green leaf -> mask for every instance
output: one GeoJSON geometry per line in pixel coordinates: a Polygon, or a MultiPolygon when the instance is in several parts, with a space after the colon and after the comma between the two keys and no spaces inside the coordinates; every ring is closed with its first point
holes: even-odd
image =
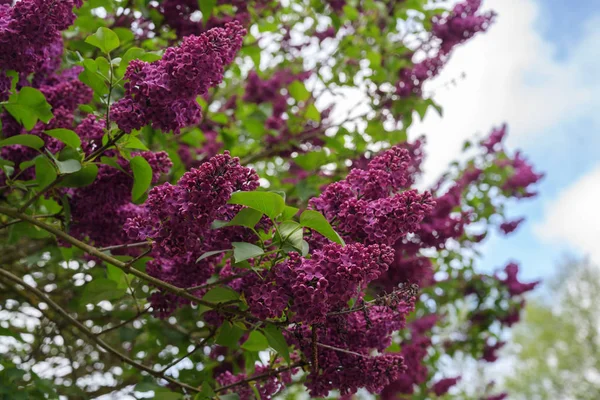
{"type": "Polygon", "coordinates": [[[244,335],[244,330],[235,325],[228,321],[225,321],[221,326],[219,335],[217,336],[216,341],[217,344],[231,348],[237,348],[239,340],[244,335]]]}
{"type": "Polygon", "coordinates": [[[133,136],[129,136],[124,145],[125,148],[136,149],[147,151],[149,150],[145,144],[139,139],[138,138],[133,136]]]}
{"type": "Polygon", "coordinates": [[[134,202],[138,200],[145,194],[146,190],[150,187],[152,180],[152,169],[146,159],[141,156],[136,156],[130,160],[130,165],[133,172],[134,180],[132,191],[132,199],[134,202]]]}
{"type": "Polygon", "coordinates": [[[349,5],[345,5],[344,7],[343,5],[343,11],[347,19],[351,20],[349,21],[353,21],[355,20],[359,17],[359,13],[357,9],[356,8],[349,5]]]}
{"type": "Polygon", "coordinates": [[[297,101],[305,101],[309,99],[310,97],[310,93],[302,82],[298,80],[294,81],[289,85],[288,90],[289,94],[297,101]]]}
{"type": "Polygon", "coordinates": [[[108,93],[108,88],[107,83],[104,77],[98,73],[98,67],[95,61],[90,59],[84,59],[83,64],[84,69],[78,76],[81,82],[92,88],[95,93],[99,95],[104,95],[108,93]]]}
{"type": "Polygon", "coordinates": [[[137,47],[133,47],[128,49],[122,57],[118,68],[117,69],[117,74],[121,76],[125,74],[127,67],[132,60],[137,59],[141,59],[145,52],[143,49],[137,47]]]}
{"type": "Polygon", "coordinates": [[[44,133],[49,136],[56,138],[62,142],[66,145],[76,149],[81,147],[81,141],[78,135],[73,131],[68,129],[58,128],[59,129],[46,130],[44,133]]]}
{"type": "Polygon", "coordinates": [[[46,187],[51,183],[57,178],[57,174],[55,169],[50,160],[46,157],[40,156],[35,159],[35,173],[36,179],[40,187],[46,187]]]}
{"type": "Polygon", "coordinates": [[[263,331],[268,341],[270,347],[272,348],[281,356],[287,361],[288,365],[290,364],[290,360],[289,347],[280,329],[276,326],[272,324],[267,324],[263,331]]]}
{"type": "Polygon", "coordinates": [[[19,92],[10,96],[8,103],[4,105],[5,109],[20,123],[28,130],[31,130],[39,120],[47,124],[53,116],[50,104],[48,104],[42,92],[36,89],[27,86],[22,88],[19,92]]]}
{"type": "Polygon", "coordinates": [[[0,325],[0,336],[7,336],[12,337],[16,339],[21,342],[23,342],[23,341],[19,333],[14,332],[7,328],[1,327],[0,325]]]}
{"type": "Polygon", "coordinates": [[[300,217],[300,224],[305,227],[312,229],[316,231],[330,240],[341,245],[345,245],[344,241],[339,235],[331,226],[322,214],[316,211],[312,210],[305,210],[300,217]]]}
{"type": "Polygon", "coordinates": [[[129,285],[128,284],[127,274],[122,270],[111,264],[107,264],[107,276],[109,280],[114,281],[117,285],[117,289],[127,289],[129,285]]]}
{"type": "Polygon", "coordinates": [[[283,221],[289,220],[295,216],[299,210],[298,208],[290,206],[285,206],[280,218],[283,221]]]}
{"type": "Polygon", "coordinates": [[[228,222],[224,221],[214,221],[212,225],[213,229],[216,229],[227,226],[244,226],[254,230],[255,225],[259,222],[262,217],[262,212],[256,210],[251,208],[243,208],[236,214],[232,220],[228,222]]]}
{"type": "Polygon", "coordinates": [[[285,221],[278,226],[278,230],[281,237],[282,246],[284,247],[287,245],[293,247],[296,251],[301,251],[302,247],[303,235],[303,229],[302,225],[294,221],[285,221]]]}
{"type": "Polygon", "coordinates": [[[222,250],[210,251],[203,254],[195,261],[198,262],[204,259],[212,256],[218,254],[230,251],[233,249],[224,249],[226,250],[222,250]]]}
{"type": "Polygon", "coordinates": [[[194,397],[194,400],[207,400],[212,399],[216,397],[216,395],[214,391],[211,386],[207,382],[203,382],[201,388],[200,392],[194,397]]]}
{"type": "Polygon", "coordinates": [[[127,173],[116,160],[116,158],[112,158],[104,156],[100,157],[100,162],[107,165],[112,167],[122,172],[127,173]]]}
{"type": "Polygon", "coordinates": [[[45,145],[44,141],[39,137],[34,135],[26,134],[22,134],[20,135],[16,135],[0,141],[0,147],[3,147],[13,145],[21,145],[35,149],[39,149],[45,145]]]}
{"type": "Polygon", "coordinates": [[[252,258],[262,255],[264,253],[263,249],[255,245],[249,243],[241,242],[231,242],[234,250],[234,258],[236,263],[252,258]]]}
{"type": "Polygon", "coordinates": [[[316,122],[320,122],[321,120],[321,114],[314,104],[312,103],[307,106],[305,113],[305,115],[307,118],[316,122]]]}
{"type": "Polygon", "coordinates": [[[89,164],[84,166],[81,170],[66,176],[66,178],[62,180],[60,186],[65,187],[82,187],[87,186],[94,182],[98,173],[98,166],[94,164],[89,164]]]}
{"type": "Polygon", "coordinates": [[[70,160],[61,161],[55,160],[55,162],[58,168],[60,174],[71,174],[79,171],[83,168],[82,167],[81,163],[77,160],[73,159],[68,159],[70,160]]]}
{"type": "Polygon", "coordinates": [[[84,288],[81,297],[81,302],[83,305],[88,304],[95,304],[103,300],[115,300],[121,298],[127,292],[123,289],[118,288],[117,283],[111,280],[103,278],[99,278],[89,282],[84,288]]]}
{"type": "Polygon", "coordinates": [[[199,8],[202,13],[202,15],[204,23],[206,23],[211,16],[214,8],[216,6],[217,0],[198,0],[198,4],[199,8]]]}
{"type": "Polygon", "coordinates": [[[215,287],[207,292],[202,298],[203,300],[214,303],[222,303],[239,300],[239,293],[229,288],[225,287],[215,287]]]}
{"type": "Polygon", "coordinates": [[[282,197],[275,193],[267,192],[251,191],[253,192],[239,192],[233,193],[228,203],[231,204],[237,204],[244,205],[259,211],[266,215],[274,221],[281,213],[285,207],[285,203],[282,197]]]}
{"type": "Polygon", "coordinates": [[[266,349],[269,347],[269,343],[264,335],[258,331],[252,331],[249,336],[247,340],[243,343],[241,347],[246,350],[251,351],[261,351],[266,349]]]}
{"type": "Polygon", "coordinates": [[[126,43],[134,40],[135,38],[134,34],[133,33],[130,29],[121,27],[118,27],[114,28],[114,31],[117,35],[121,43],[126,43]]]}
{"type": "Polygon", "coordinates": [[[105,53],[109,53],[113,50],[119,47],[120,43],[118,35],[110,29],[103,27],[99,27],[96,33],[86,38],[85,42],[90,44],[100,49],[105,53]]]}

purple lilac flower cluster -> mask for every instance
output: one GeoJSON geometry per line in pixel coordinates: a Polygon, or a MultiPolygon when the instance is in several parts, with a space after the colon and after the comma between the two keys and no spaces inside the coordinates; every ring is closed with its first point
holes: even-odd
{"type": "Polygon", "coordinates": [[[346,307],[348,301],[366,288],[367,284],[378,277],[387,269],[393,258],[393,251],[388,246],[352,244],[344,247],[333,243],[325,246],[320,250],[315,250],[310,259],[301,257],[296,253],[292,253],[286,261],[274,267],[272,281],[259,286],[250,287],[248,298],[251,308],[261,314],[268,309],[271,317],[279,317],[285,306],[291,302],[290,310],[294,313],[293,321],[307,324],[324,323],[328,313],[346,307]],[[273,294],[267,298],[265,294],[273,294]]]}
{"type": "Polygon", "coordinates": [[[427,334],[433,327],[438,320],[438,316],[426,316],[412,322],[410,325],[411,338],[403,341],[401,352],[406,367],[406,371],[384,388],[381,394],[381,399],[397,399],[399,394],[412,394],[415,387],[427,381],[428,375],[427,367],[422,363],[428,353],[428,349],[432,344],[431,339],[427,334]]]}
{"type": "Polygon", "coordinates": [[[196,100],[197,96],[206,94],[209,88],[223,82],[224,67],[232,62],[242,45],[243,37],[247,31],[237,22],[226,23],[223,28],[214,28],[198,36],[187,36],[180,46],[168,48],[162,59],[152,63],[135,60],[130,63],[126,71],[125,96],[111,107],[111,117],[123,131],[128,132],[150,124],[157,129],[178,133],[181,128],[198,123],[201,117],[201,109],[196,100]]]}
{"type": "Polygon", "coordinates": [[[62,54],[62,40],[60,31],[67,28],[74,22],[75,18],[72,8],[82,6],[82,0],[64,0],[60,1],[48,0],[25,0],[16,2],[13,6],[6,4],[0,5],[0,42],[2,50],[0,54],[0,70],[14,70],[18,72],[29,73],[34,72],[41,68],[47,60],[54,59],[53,55],[58,51],[62,54]]]}
{"type": "MultiPolygon", "coordinates": [[[[233,227],[216,230],[210,229],[210,223],[216,219],[230,220],[241,207],[226,204],[234,191],[250,191],[258,188],[258,176],[254,171],[239,164],[239,159],[233,158],[226,152],[210,159],[199,167],[184,174],[175,186],[168,183],[152,188],[139,215],[127,221],[125,228],[130,238],[137,240],[153,239],[153,260],[148,266],[148,271],[151,275],[180,287],[192,287],[203,283],[214,273],[213,259],[206,259],[197,263],[196,260],[207,251],[230,248],[233,241],[250,241],[250,236],[244,227],[233,227]]],[[[172,299],[167,296],[154,296],[153,301],[158,309],[166,314],[173,310],[181,299],[172,299]]]]}
{"type": "MultiPolygon", "coordinates": [[[[128,161],[114,152],[106,152],[105,156],[113,156],[120,168],[102,164],[99,165],[98,174],[93,183],[85,187],[64,190],[68,196],[71,209],[71,234],[79,238],[85,238],[97,246],[107,246],[128,243],[128,238],[123,229],[123,225],[127,219],[136,216],[141,212],[141,208],[131,202],[131,189],[133,185],[133,180],[130,166],[128,161]]],[[[152,183],[157,183],[160,175],[168,172],[172,164],[166,152],[155,152],[145,151],[131,156],[139,155],[147,160],[153,171],[152,183]]]]}
{"type": "Polygon", "coordinates": [[[266,122],[267,127],[271,129],[279,130],[286,124],[282,118],[283,114],[288,110],[288,102],[290,95],[281,91],[295,81],[304,81],[311,75],[311,71],[296,74],[288,69],[277,70],[269,79],[262,79],[256,72],[251,71],[248,76],[243,100],[248,102],[257,104],[268,103],[272,104],[273,108],[272,114],[266,122]]]}
{"type": "Polygon", "coordinates": [[[414,190],[399,192],[409,181],[407,173],[410,160],[408,150],[398,147],[394,147],[371,160],[366,170],[353,169],[346,179],[327,186],[320,196],[309,201],[310,208],[321,212],[347,240],[362,242],[366,244],[381,243],[392,245],[409,232],[415,231],[423,219],[435,206],[429,191],[421,194],[414,190]]]}
{"type": "Polygon", "coordinates": [[[226,5],[232,8],[233,14],[211,15],[206,22],[196,19],[193,14],[199,11],[198,0],[165,0],[159,5],[158,10],[164,17],[164,22],[176,31],[178,37],[182,38],[191,35],[199,35],[208,30],[217,27],[223,27],[228,23],[236,21],[247,27],[251,18],[249,7],[253,7],[255,12],[259,12],[272,1],[270,0],[217,0],[216,5],[226,5]]]}
{"type": "MultiPolygon", "coordinates": [[[[271,376],[265,380],[261,380],[255,387],[260,395],[260,399],[270,399],[278,393],[282,391],[286,386],[292,382],[292,375],[299,369],[293,369],[271,376]]],[[[235,375],[227,370],[215,378],[221,387],[237,383],[247,378],[247,374],[241,373],[235,375]]],[[[256,398],[255,393],[249,384],[243,385],[241,384],[225,392],[230,392],[235,393],[239,396],[240,400],[251,400],[256,398]]],[[[253,376],[259,375],[269,370],[268,366],[257,365],[256,370],[253,376]]]]}
{"type": "Polygon", "coordinates": [[[444,53],[449,53],[456,45],[460,44],[474,36],[476,33],[485,31],[493,21],[495,14],[492,12],[478,14],[482,1],[480,0],[467,0],[463,2],[456,4],[451,12],[444,16],[438,16],[434,17],[432,30],[434,35],[442,41],[441,50],[444,53]]]}
{"type": "Polygon", "coordinates": [[[506,265],[504,269],[504,273],[505,277],[503,278],[498,277],[498,281],[505,285],[509,292],[511,296],[518,296],[523,294],[534,289],[540,282],[538,281],[527,283],[520,282],[517,277],[519,271],[519,267],[516,263],[512,262],[506,265]]]}
{"type": "Polygon", "coordinates": [[[412,66],[401,69],[399,73],[399,80],[396,84],[396,94],[402,98],[408,97],[413,95],[420,96],[422,91],[422,86],[427,80],[437,76],[447,61],[454,47],[473,37],[477,33],[486,31],[493,21],[494,13],[478,13],[481,5],[481,0],[467,0],[455,5],[452,11],[448,15],[441,17],[435,17],[433,21],[433,36],[441,41],[438,53],[432,56],[428,56],[412,66]]]}

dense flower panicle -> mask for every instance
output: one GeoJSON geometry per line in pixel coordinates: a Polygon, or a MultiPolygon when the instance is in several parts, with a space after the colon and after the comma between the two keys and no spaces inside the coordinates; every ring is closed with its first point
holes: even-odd
{"type": "Polygon", "coordinates": [[[217,5],[227,5],[233,7],[235,12],[233,15],[211,15],[207,21],[197,19],[194,14],[199,12],[198,0],[164,0],[158,8],[159,12],[163,15],[166,23],[176,31],[177,35],[181,38],[190,35],[199,35],[208,30],[217,27],[222,27],[227,23],[235,21],[245,26],[249,24],[251,17],[248,7],[252,6],[255,12],[263,10],[272,0],[217,0],[217,5]]]}
{"type": "Polygon", "coordinates": [[[93,90],[84,84],[78,79],[77,75],[82,71],[82,67],[74,67],[64,71],[59,74],[52,75],[44,80],[38,88],[44,95],[47,101],[53,108],[63,108],[72,112],[81,104],[89,103],[93,97],[93,90]]]}
{"type": "Polygon", "coordinates": [[[207,124],[202,124],[202,132],[205,140],[199,148],[193,148],[187,144],[181,143],[177,151],[182,163],[183,163],[187,170],[198,167],[204,162],[218,154],[222,150],[223,144],[222,142],[218,141],[218,132],[214,130],[214,127],[203,127],[207,124]]]}
{"type": "Polygon", "coordinates": [[[151,63],[135,60],[130,63],[126,71],[125,96],[111,107],[111,117],[125,133],[151,123],[154,128],[178,133],[181,128],[200,122],[201,110],[195,97],[205,94],[209,88],[222,82],[225,66],[233,61],[237,52],[241,47],[245,31],[238,22],[226,23],[223,28],[214,28],[198,36],[187,36],[180,46],[167,49],[162,59],[151,63]]]}
{"type": "Polygon", "coordinates": [[[520,218],[515,220],[503,222],[500,226],[500,230],[506,235],[507,235],[515,231],[519,226],[525,219],[524,218],[520,218]]]}
{"type": "MultiPolygon", "coordinates": [[[[214,262],[219,262],[223,256],[216,256],[197,263],[197,258],[207,251],[231,248],[231,242],[252,240],[252,233],[244,227],[229,227],[216,230],[210,228],[210,223],[216,219],[231,220],[241,207],[226,204],[234,191],[250,191],[258,188],[258,176],[254,171],[239,164],[239,159],[233,158],[226,152],[210,159],[199,167],[184,174],[175,186],[167,182],[150,190],[147,200],[138,216],[129,219],[125,225],[125,229],[129,237],[135,240],[154,239],[152,256],[162,261],[148,270],[151,275],[166,281],[179,287],[190,287],[202,284],[214,273],[214,262]]],[[[168,300],[167,305],[184,304],[183,300],[168,300]]],[[[175,307],[166,311],[161,309],[162,317],[173,311],[175,307]]],[[[160,295],[156,295],[152,301],[160,302],[160,295]]]]}
{"type": "Polygon", "coordinates": [[[0,54],[0,70],[13,70],[26,73],[34,72],[42,68],[45,62],[52,59],[57,47],[57,44],[60,40],[60,51],[62,55],[62,43],[60,31],[66,29],[74,22],[75,18],[73,7],[82,5],[82,0],[64,0],[60,1],[46,0],[23,0],[17,2],[12,6],[5,4],[0,6],[0,46],[3,50],[0,54]]]}
{"type": "Polygon", "coordinates": [[[2,102],[8,100],[10,93],[12,78],[7,76],[4,71],[0,71],[0,102],[2,102]]]}
{"type": "Polygon", "coordinates": [[[373,158],[369,163],[366,170],[356,169],[351,170],[346,180],[357,194],[362,198],[368,200],[375,200],[387,197],[405,187],[408,181],[408,168],[411,162],[409,151],[398,146],[395,146],[373,158]]]}
{"type": "MultiPolygon", "coordinates": [[[[55,153],[63,148],[64,144],[59,140],[44,134],[44,131],[53,129],[62,128],[70,129],[73,124],[73,116],[72,112],[63,108],[53,110],[54,117],[48,123],[38,122],[31,131],[26,131],[11,115],[6,112],[0,114],[0,120],[2,123],[2,134],[4,138],[26,133],[40,137],[45,142],[45,148],[53,153],[55,153]]],[[[0,148],[0,158],[13,162],[15,165],[15,173],[20,173],[20,179],[26,180],[35,178],[35,172],[34,168],[30,168],[24,171],[19,171],[19,165],[23,162],[32,160],[39,155],[39,152],[29,147],[18,145],[13,145],[0,148]]],[[[0,170],[0,182],[4,182],[5,178],[4,172],[0,170]]]]}
{"type": "Polygon", "coordinates": [[[387,272],[376,282],[376,286],[386,292],[390,292],[398,288],[398,284],[416,284],[421,288],[430,286],[434,281],[434,275],[433,266],[431,260],[427,257],[415,255],[410,255],[405,253],[401,244],[395,246],[395,260],[390,266],[387,272]]]}
{"type": "Polygon", "coordinates": [[[457,45],[473,37],[476,33],[485,31],[493,21],[495,14],[491,12],[480,14],[478,12],[481,6],[481,0],[467,0],[455,5],[452,11],[448,15],[440,17],[434,17],[433,22],[433,34],[442,41],[441,49],[443,53],[447,53],[457,45]]]}
{"type": "Polygon", "coordinates": [[[343,397],[356,393],[358,389],[363,388],[372,393],[379,393],[387,385],[399,377],[407,369],[400,354],[387,354],[371,357],[350,355],[323,348],[319,350],[319,364],[321,370],[319,374],[311,373],[308,378],[306,385],[310,392],[311,397],[326,397],[330,390],[338,389],[343,397]]]}
{"type": "Polygon", "coordinates": [[[507,125],[503,124],[500,128],[493,129],[489,136],[481,142],[481,146],[485,148],[488,153],[492,153],[502,150],[502,142],[506,136],[507,130],[507,125]]]}
{"type": "Polygon", "coordinates": [[[332,9],[337,12],[340,12],[346,4],[346,0],[327,0],[327,2],[332,9]]]}
{"type": "Polygon", "coordinates": [[[435,203],[428,192],[420,194],[413,190],[397,193],[412,178],[407,175],[411,163],[408,150],[398,147],[393,147],[372,159],[365,170],[353,169],[345,180],[328,185],[320,196],[310,200],[309,207],[322,213],[328,220],[332,221],[340,233],[351,240],[366,243],[382,243],[393,246],[404,235],[417,229],[418,225],[433,208],[435,203]]]}
{"type": "Polygon", "coordinates": [[[482,359],[488,362],[495,362],[498,358],[497,351],[503,347],[506,343],[502,341],[497,341],[495,344],[491,345],[486,341],[483,351],[483,354],[482,359]]]}
{"type": "Polygon", "coordinates": [[[438,75],[446,63],[448,58],[440,54],[434,57],[428,58],[416,63],[411,67],[402,68],[399,73],[399,80],[396,84],[396,91],[397,95],[403,98],[409,97],[413,95],[420,96],[422,93],[422,85],[428,80],[438,75]]]}
{"type": "MultiPolygon", "coordinates": [[[[270,399],[283,390],[286,386],[292,382],[292,376],[298,369],[293,369],[270,377],[257,383],[255,387],[260,395],[260,399],[270,399]]],[[[230,371],[226,371],[215,378],[220,386],[225,386],[239,382],[247,378],[246,374],[242,373],[234,375],[230,371]]],[[[241,400],[252,400],[256,398],[255,394],[249,383],[237,385],[224,393],[230,392],[237,394],[241,400]]],[[[268,366],[258,365],[253,376],[259,375],[270,370],[268,366]]]]}
{"type": "Polygon", "coordinates": [[[262,79],[255,71],[251,71],[248,75],[247,82],[243,99],[245,101],[257,104],[270,103],[273,105],[273,109],[272,118],[276,120],[280,120],[282,115],[284,114],[288,107],[287,101],[289,97],[288,93],[283,95],[282,90],[295,81],[305,81],[313,72],[307,71],[296,74],[288,69],[277,70],[269,79],[262,79]]]}
{"type": "MultiPolygon", "coordinates": [[[[416,230],[423,219],[433,208],[434,203],[429,192],[420,194],[413,190],[396,194],[392,197],[381,198],[373,201],[351,199],[343,203],[339,208],[337,214],[339,221],[336,225],[339,232],[350,239],[366,243],[384,243],[391,246],[408,233],[416,230]]],[[[319,203],[313,202],[313,205],[319,203]]]]}
{"type": "Polygon", "coordinates": [[[417,336],[408,341],[404,342],[400,353],[404,359],[406,367],[406,371],[384,388],[381,394],[381,399],[394,399],[398,398],[398,394],[413,394],[415,385],[419,385],[427,381],[428,370],[423,361],[427,355],[427,350],[431,345],[431,339],[425,336],[417,336]]]}
{"type": "Polygon", "coordinates": [[[163,246],[170,242],[174,235],[182,239],[193,240],[196,235],[187,236],[194,231],[202,233],[216,217],[231,212],[232,206],[226,204],[231,195],[235,191],[249,191],[258,188],[258,177],[254,171],[239,164],[239,159],[231,157],[227,151],[223,154],[213,157],[207,162],[183,175],[176,186],[167,183],[153,188],[150,192],[145,206],[148,220],[143,219],[129,222],[127,228],[132,238],[143,239],[151,238],[156,240],[161,250],[171,254],[186,254],[185,244],[181,242],[182,248],[174,243],[172,248],[163,246]],[[145,226],[151,226],[153,230],[146,232],[145,226]]]}
{"type": "Polygon", "coordinates": [[[538,194],[528,187],[541,180],[544,176],[544,174],[534,172],[533,166],[526,161],[518,151],[512,160],[503,160],[497,163],[502,167],[511,167],[513,171],[503,186],[503,190],[507,191],[512,196],[519,198],[524,198],[533,197],[538,194]]]}
{"type": "MultiPolygon", "coordinates": [[[[80,188],[66,190],[70,202],[71,212],[71,234],[79,238],[86,238],[90,240],[97,246],[104,246],[127,243],[129,239],[122,228],[127,219],[137,216],[141,212],[141,208],[131,203],[131,189],[133,184],[129,164],[125,159],[118,157],[117,162],[125,172],[108,165],[100,164],[98,174],[94,182],[90,185],[80,188]]],[[[167,173],[172,165],[166,152],[153,153],[148,151],[138,154],[147,160],[153,171],[153,182],[156,183],[162,173],[167,173]]]]}
{"type": "Polygon", "coordinates": [[[506,276],[504,279],[498,278],[499,281],[507,287],[511,296],[518,296],[534,289],[540,282],[538,281],[527,283],[520,282],[517,277],[519,270],[519,266],[514,263],[510,263],[505,266],[504,272],[506,276]]]}
{"type": "Polygon", "coordinates": [[[445,378],[438,381],[432,386],[432,390],[435,394],[437,396],[442,396],[448,392],[451,387],[456,385],[460,379],[460,377],[454,377],[452,378],[445,378]]]}
{"type": "Polygon", "coordinates": [[[326,29],[317,31],[312,35],[317,38],[319,42],[323,42],[325,39],[330,38],[335,38],[337,33],[334,27],[327,27],[326,29]]]}
{"type": "Polygon", "coordinates": [[[436,314],[430,314],[419,318],[415,320],[410,323],[410,328],[412,335],[417,336],[423,335],[428,332],[432,330],[435,325],[440,321],[440,316],[436,314]]]}
{"type": "Polygon", "coordinates": [[[508,394],[506,393],[501,393],[499,394],[486,397],[486,399],[484,400],[504,400],[508,398],[508,394]]]}
{"type": "MultiPolygon", "coordinates": [[[[393,251],[388,246],[352,244],[343,247],[333,243],[324,246],[321,250],[315,250],[310,259],[302,258],[296,253],[291,253],[289,259],[275,267],[272,272],[276,286],[271,286],[271,289],[261,287],[263,295],[272,293],[269,299],[259,298],[255,289],[250,297],[253,301],[258,300],[267,307],[284,306],[290,301],[290,308],[295,314],[292,320],[309,324],[324,322],[328,312],[346,307],[348,301],[362,291],[370,281],[377,279],[388,267],[393,259],[393,251]],[[282,301],[287,297],[288,301],[282,301]]],[[[275,309],[274,315],[280,314],[283,308],[275,309]]]]}

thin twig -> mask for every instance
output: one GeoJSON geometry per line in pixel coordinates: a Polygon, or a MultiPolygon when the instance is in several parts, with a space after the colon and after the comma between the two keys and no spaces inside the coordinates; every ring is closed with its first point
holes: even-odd
{"type": "Polygon", "coordinates": [[[332,350],[348,354],[365,358],[370,358],[369,356],[348,350],[332,346],[317,342],[316,346],[329,349],[332,350]]]}
{"type": "Polygon", "coordinates": [[[304,366],[307,362],[299,362],[289,366],[267,371],[265,373],[248,378],[219,388],[215,389],[215,394],[232,388],[236,386],[249,383],[249,382],[261,380],[290,370],[304,366]]]}
{"type": "Polygon", "coordinates": [[[151,245],[151,243],[147,241],[143,241],[145,242],[140,242],[129,244],[116,245],[99,248],[97,249],[100,251],[105,251],[116,250],[133,248],[147,246],[151,245]]]}
{"type": "MultiPolygon", "coordinates": [[[[38,199],[65,179],[66,175],[63,174],[56,177],[53,181],[43,188],[38,192],[21,207],[19,209],[20,213],[24,211],[32,204],[38,199]]],[[[104,145],[99,148],[93,152],[83,160],[83,164],[84,163],[91,161],[96,157],[101,154],[106,150],[117,142],[126,133],[121,131],[111,139],[104,145]]]]}
{"type": "Polygon", "coordinates": [[[196,344],[192,350],[182,357],[176,360],[169,364],[160,371],[163,374],[169,369],[177,364],[186,358],[190,356],[198,350],[205,346],[208,340],[209,340],[215,335],[217,330],[216,329],[212,329],[209,333],[209,335],[203,339],[200,343],[196,344]]]}
{"type": "Polygon", "coordinates": [[[199,392],[199,389],[174,379],[150,368],[128,357],[109,345],[97,336],[76,319],[72,317],[69,313],[56,303],[44,293],[38,289],[28,284],[18,277],[7,271],[0,269],[0,275],[13,282],[25,288],[46,303],[51,308],[60,315],[90,340],[107,352],[120,359],[124,362],[138,369],[146,372],[156,377],[167,381],[184,389],[195,392],[199,392]]]}
{"type": "Polygon", "coordinates": [[[144,310],[140,312],[138,312],[135,316],[128,319],[116,325],[109,328],[105,329],[100,332],[96,334],[96,336],[100,336],[105,334],[111,331],[115,330],[132,322],[151,311],[152,307],[149,307],[144,310]]]}
{"type": "Polygon", "coordinates": [[[208,289],[218,285],[230,282],[236,279],[241,278],[249,274],[251,272],[245,272],[240,274],[232,275],[230,276],[213,282],[188,288],[186,288],[186,291],[191,292],[198,290],[208,289]]]}
{"type": "MultiPolygon", "coordinates": [[[[206,301],[187,292],[185,288],[180,288],[171,284],[149,275],[132,267],[130,265],[100,251],[96,248],[73,237],[56,227],[37,220],[28,215],[8,207],[0,206],[0,213],[28,222],[45,230],[51,233],[74,246],[79,248],[88,254],[115,266],[125,272],[133,275],[147,282],[156,287],[217,311],[239,316],[253,320],[257,320],[257,318],[247,312],[233,308],[226,308],[227,304],[219,304],[206,301]]],[[[265,321],[278,325],[282,325],[278,321],[265,321]]]]}

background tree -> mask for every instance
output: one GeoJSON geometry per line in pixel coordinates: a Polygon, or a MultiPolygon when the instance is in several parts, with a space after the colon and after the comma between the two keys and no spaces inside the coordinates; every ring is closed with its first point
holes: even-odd
{"type": "MultiPolygon", "coordinates": [[[[116,397],[148,391],[157,398],[270,398],[280,393],[309,393],[310,397],[354,395],[360,388],[383,398],[450,396],[459,376],[444,376],[439,359],[458,355],[493,360],[503,331],[518,320],[524,294],[538,284],[518,281],[518,266],[512,262],[495,274],[476,274],[478,247],[492,229],[510,234],[522,221],[505,219],[505,209],[511,202],[535,196],[534,185],[542,178],[519,152],[508,151],[502,143],[508,128],[499,126],[488,137],[465,144],[465,152],[433,186],[424,191],[413,188],[420,178],[424,138],[406,138],[413,119],[441,109],[423,87],[447,63],[455,47],[487,29],[495,17],[476,0],[467,0],[449,8],[426,1],[232,1],[11,0],[0,2],[0,99],[2,130],[0,157],[1,269],[2,395],[9,398],[92,398],[111,393],[116,397]]],[[[481,389],[477,398],[492,395],[481,389]]]]}
{"type": "Polygon", "coordinates": [[[508,354],[515,358],[514,369],[506,381],[506,387],[515,399],[596,399],[600,393],[600,373],[599,334],[598,329],[600,318],[597,295],[600,285],[600,274],[598,267],[586,260],[570,260],[563,265],[561,271],[548,288],[552,296],[542,297],[529,303],[525,309],[523,321],[513,332],[513,343],[508,354]]]}

